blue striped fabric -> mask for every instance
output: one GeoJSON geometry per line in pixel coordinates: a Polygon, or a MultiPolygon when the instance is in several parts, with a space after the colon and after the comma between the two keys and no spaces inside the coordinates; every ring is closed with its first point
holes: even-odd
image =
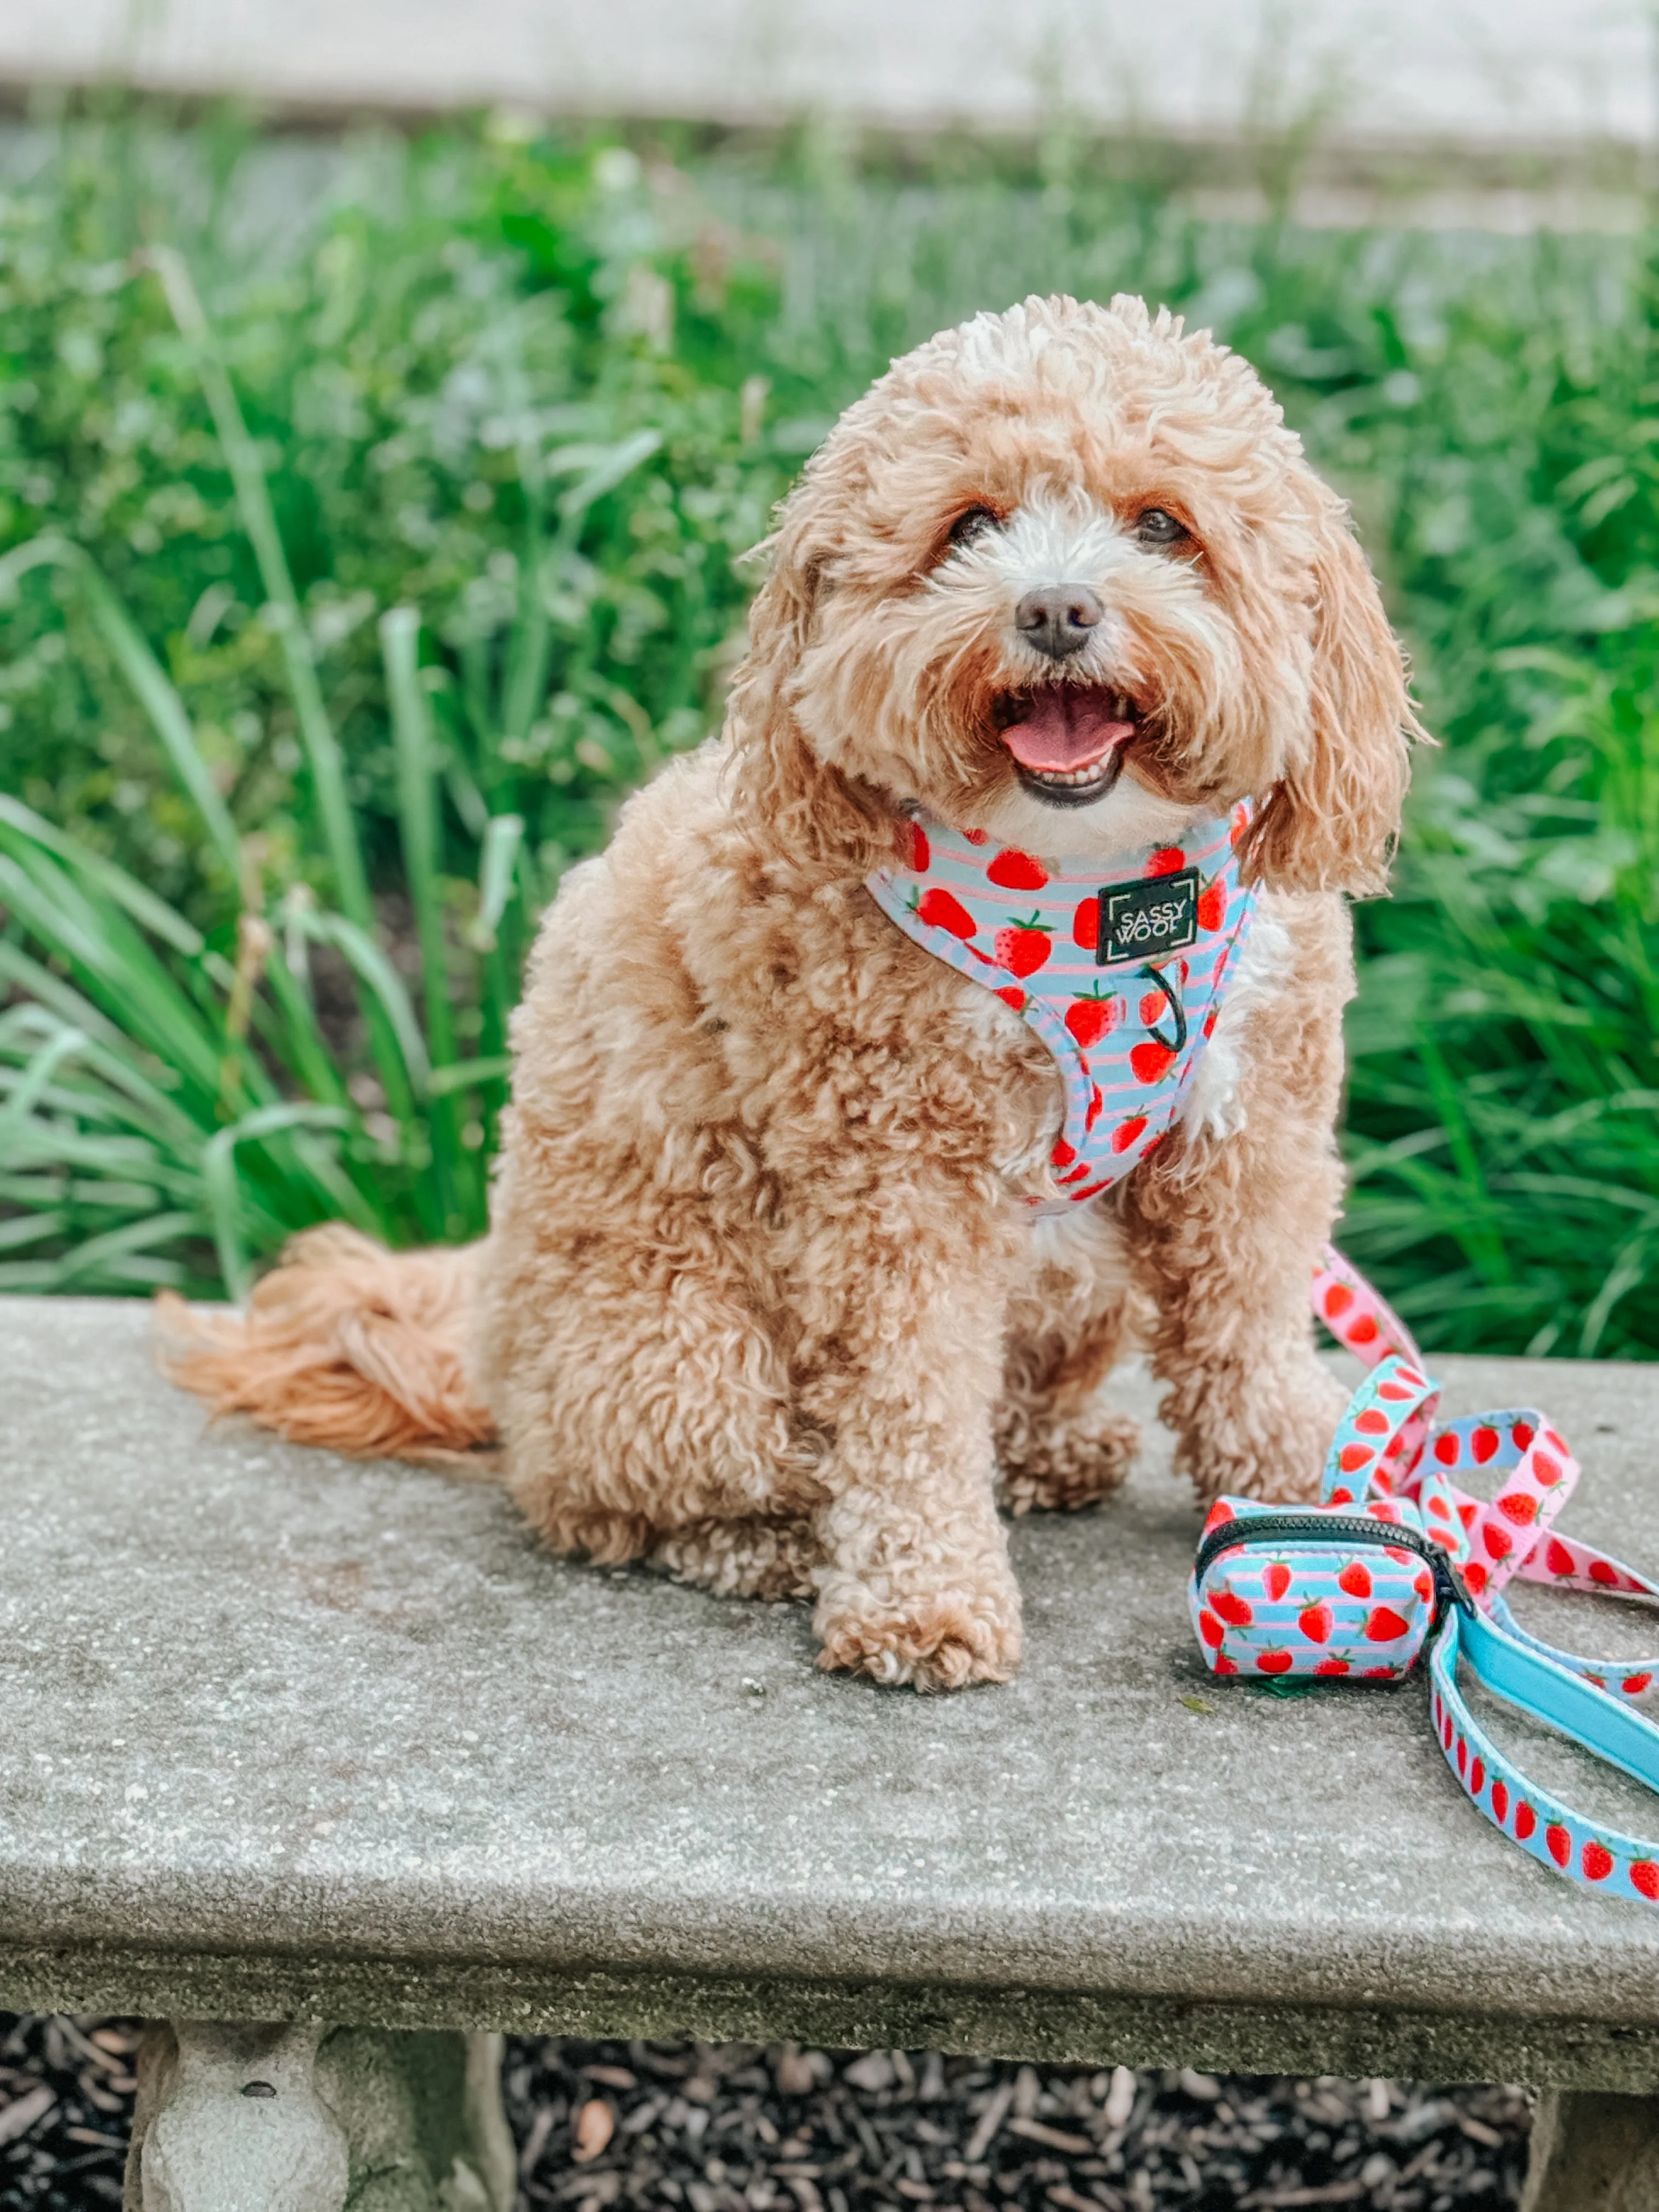
{"type": "Polygon", "coordinates": [[[979,830],[959,831],[919,812],[912,823],[912,866],[878,872],[867,884],[882,909],[919,945],[994,992],[1018,1012],[1051,1051],[1065,1082],[1065,1115],[1051,1159],[1057,1196],[1083,1201],[1126,1176],[1168,1131],[1190,1085],[1252,918],[1257,894],[1240,884],[1235,842],[1249,819],[1245,807],[1194,825],[1178,845],[1144,848],[1107,864],[1000,845],[979,830]],[[1106,959],[1099,959],[1103,920],[1107,928],[1106,959]]]}

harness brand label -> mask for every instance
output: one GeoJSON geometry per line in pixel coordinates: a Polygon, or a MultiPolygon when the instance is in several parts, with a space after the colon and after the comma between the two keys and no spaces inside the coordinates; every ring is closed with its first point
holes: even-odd
{"type": "Polygon", "coordinates": [[[1103,967],[1190,947],[1195,943],[1199,876],[1196,867],[1139,880],[1131,884],[1103,886],[1099,895],[1096,965],[1103,967]]]}

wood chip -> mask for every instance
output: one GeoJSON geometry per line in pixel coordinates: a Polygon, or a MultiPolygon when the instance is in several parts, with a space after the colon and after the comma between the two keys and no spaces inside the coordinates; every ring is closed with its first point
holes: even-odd
{"type": "Polygon", "coordinates": [[[1131,2069],[1120,2065],[1114,2069],[1107,2098],[1103,2109],[1103,2117],[1110,2127],[1117,2128],[1125,2125],[1131,2117],[1137,2092],[1137,2076],[1131,2069]]]}
{"type": "Polygon", "coordinates": [[[842,2079],[854,2088],[874,2093],[890,2088],[896,2077],[890,2054],[884,2049],[870,2052],[843,2069],[842,2079]]]}
{"type": "Polygon", "coordinates": [[[1076,2155],[1087,2155],[1097,2148],[1091,2139],[1060,2130],[1037,2120],[1018,2116],[1007,2122],[1008,2133],[1076,2155]]]}
{"type": "Polygon", "coordinates": [[[1013,2100],[1014,2083],[1006,2081],[1000,2087],[991,2092],[963,2152],[963,2161],[970,2166],[979,2162],[1000,2130],[1013,2100]]]}
{"type": "Polygon", "coordinates": [[[587,2163],[599,2157],[610,2143],[615,2129],[615,2116],[611,2106],[604,2099],[589,2099],[580,2108],[577,2115],[574,2131],[573,2161],[578,2164],[587,2163]]]}
{"type": "Polygon", "coordinates": [[[1486,2148],[1498,2148],[1504,2139],[1498,2132],[1469,2114],[1460,2112],[1457,2117],[1457,2124],[1462,2132],[1472,2140],[1486,2148]]]}
{"type": "Polygon", "coordinates": [[[1316,2187],[1300,2187],[1253,2192],[1240,2199],[1241,2212],[1246,2208],[1278,2208],[1356,2203],[1369,2193],[1364,2184],[1356,2179],[1316,2187]]]}
{"type": "Polygon", "coordinates": [[[803,2057],[794,2045],[785,2045],[775,2063],[775,2078],[779,2094],[797,2097],[810,2094],[815,2086],[815,2072],[809,2058],[803,2057]]]}
{"type": "Polygon", "coordinates": [[[521,2174],[528,2175],[535,2171],[556,2122],[555,2108],[550,2104],[544,2104],[536,2112],[520,2153],[519,2169],[521,2174]]]}
{"type": "Polygon", "coordinates": [[[1062,2208],[1062,2212],[1099,2212],[1096,2200],[1083,2196],[1066,2185],[1052,2185],[1045,2191],[1048,2202],[1062,2208]]]}
{"type": "Polygon", "coordinates": [[[9,2142],[27,2134],[56,2105],[57,2098],[52,2087],[43,2084],[28,2091],[0,2110],[0,2144],[9,2142]]]}

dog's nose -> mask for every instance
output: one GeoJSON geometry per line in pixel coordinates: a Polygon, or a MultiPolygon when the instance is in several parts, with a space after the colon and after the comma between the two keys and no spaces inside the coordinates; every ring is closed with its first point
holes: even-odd
{"type": "Polygon", "coordinates": [[[1030,592],[1020,600],[1015,612],[1016,626],[1026,641],[1042,653],[1057,660],[1068,657],[1087,643],[1091,631],[1102,621],[1103,611],[1093,591],[1078,585],[1062,585],[1030,592]]]}

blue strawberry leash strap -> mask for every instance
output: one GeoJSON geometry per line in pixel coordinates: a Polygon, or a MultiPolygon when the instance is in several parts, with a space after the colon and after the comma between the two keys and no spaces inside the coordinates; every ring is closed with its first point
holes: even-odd
{"type": "Polygon", "coordinates": [[[1659,1844],[1593,1822],[1521,1772],[1473,1714],[1459,1685],[1464,1661],[1492,1693],[1659,1792],[1659,1727],[1632,1705],[1659,1674],[1659,1659],[1616,1663],[1567,1652],[1521,1629],[1503,1594],[1513,1577],[1603,1595],[1659,1599],[1659,1586],[1621,1562],[1561,1533],[1556,1524],[1581,1472],[1565,1441],[1538,1410],[1519,1407],[1437,1423],[1439,1394],[1407,1328],[1342,1255],[1328,1249],[1311,1286],[1315,1313],[1370,1370],[1348,1405],[1328,1455],[1318,1508],[1275,1507],[1243,1498],[1218,1499],[1204,1527],[1188,1595],[1201,1650],[1216,1674],[1399,1679],[1427,1653],[1431,1722],[1449,1765],[1472,1801],[1504,1833],[1545,1865],[1588,1887],[1659,1904],[1659,1844]],[[1489,1498],[1469,1492],[1455,1478],[1475,1471],[1497,1483],[1489,1498]]]}
{"type": "Polygon", "coordinates": [[[1490,1692],[1522,1712],[1538,1718],[1655,1791],[1659,1791],[1659,1729],[1645,1715],[1595,1686],[1583,1668],[1568,1666],[1509,1634],[1471,1602],[1466,1609],[1454,1605],[1430,1650],[1431,1715],[1444,1754],[1470,1799],[1499,1830],[1541,1863],[1587,1887],[1659,1904],[1659,1841],[1643,1839],[1595,1824],[1521,1772],[1474,1718],[1458,1686],[1458,1666],[1463,1657],[1490,1692]]]}

